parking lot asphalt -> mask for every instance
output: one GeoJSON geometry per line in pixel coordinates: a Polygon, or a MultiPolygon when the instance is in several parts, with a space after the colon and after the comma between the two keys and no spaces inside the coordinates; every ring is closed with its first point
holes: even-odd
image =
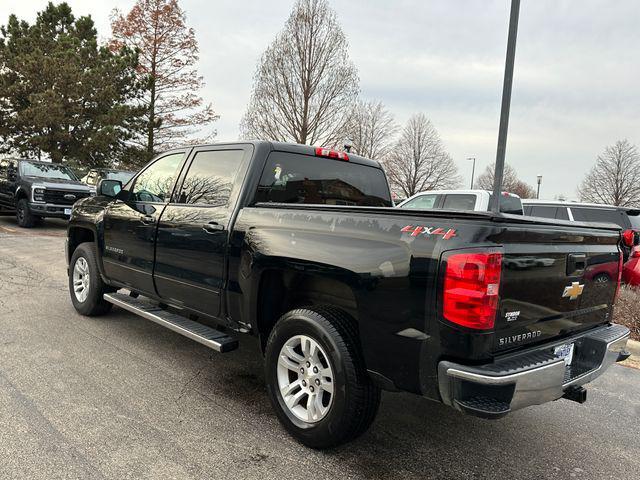
{"type": "Polygon", "coordinates": [[[21,230],[11,216],[0,216],[0,478],[49,479],[67,478],[98,479],[158,478],[267,479],[409,479],[632,479],[640,473],[640,371],[617,365],[589,386],[589,400],[582,405],[563,400],[518,411],[499,421],[487,421],[460,415],[451,409],[408,394],[385,393],[378,418],[362,438],[340,449],[324,452],[309,450],[287,436],[272,411],[266,395],[260,355],[252,339],[243,339],[239,350],[223,355],[119,309],[102,318],[85,318],[75,313],[68,296],[63,244],[66,225],[61,221],[47,221],[39,229],[21,230]]]}

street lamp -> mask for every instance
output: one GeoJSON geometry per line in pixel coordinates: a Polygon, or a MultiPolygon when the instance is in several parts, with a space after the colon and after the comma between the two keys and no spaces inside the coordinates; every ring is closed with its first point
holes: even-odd
{"type": "Polygon", "coordinates": [[[541,174],[538,174],[537,177],[537,194],[536,198],[539,199],[540,195],[540,187],[542,182],[542,178],[543,178],[541,174]]]}
{"type": "Polygon", "coordinates": [[[470,188],[473,189],[474,179],[475,170],[476,158],[474,157],[471,157],[467,158],[467,161],[473,161],[472,167],[472,171],[470,188]]]}

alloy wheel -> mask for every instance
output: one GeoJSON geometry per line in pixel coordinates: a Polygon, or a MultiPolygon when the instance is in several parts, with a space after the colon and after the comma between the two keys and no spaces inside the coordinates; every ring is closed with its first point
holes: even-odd
{"type": "Polygon", "coordinates": [[[84,257],[79,257],[74,265],[73,274],[73,287],[76,298],[79,302],[84,302],[88,298],[90,283],[90,276],[88,263],[84,257]]]}
{"type": "Polygon", "coordinates": [[[309,423],[315,423],[323,419],[330,410],[334,395],[334,376],[328,357],[319,343],[309,336],[298,335],[289,339],[282,347],[278,359],[277,373],[278,387],[284,403],[291,414],[300,420],[309,423]]]}

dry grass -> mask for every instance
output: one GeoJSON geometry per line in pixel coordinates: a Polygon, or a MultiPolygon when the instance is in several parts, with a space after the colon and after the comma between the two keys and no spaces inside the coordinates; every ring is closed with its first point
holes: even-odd
{"type": "Polygon", "coordinates": [[[631,338],[640,342],[640,289],[627,287],[622,287],[614,309],[614,315],[613,322],[627,326],[631,332],[631,338]]]}

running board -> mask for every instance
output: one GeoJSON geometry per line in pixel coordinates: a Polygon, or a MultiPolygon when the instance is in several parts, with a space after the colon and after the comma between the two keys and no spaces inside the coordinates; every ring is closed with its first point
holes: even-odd
{"type": "Polygon", "coordinates": [[[175,332],[198,342],[212,349],[221,353],[229,352],[238,348],[238,340],[220,331],[163,309],[150,300],[143,297],[134,298],[128,295],[120,293],[109,293],[104,295],[104,300],[144,318],[152,321],[175,332]]]}

